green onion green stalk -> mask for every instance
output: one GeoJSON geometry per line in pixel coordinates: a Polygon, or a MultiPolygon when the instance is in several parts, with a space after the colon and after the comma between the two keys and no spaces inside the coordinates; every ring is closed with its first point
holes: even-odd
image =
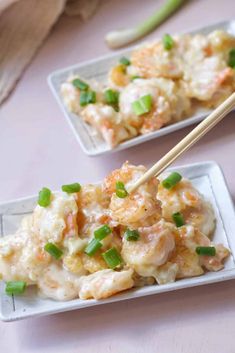
{"type": "Polygon", "coordinates": [[[118,48],[126,45],[137,40],[142,37],[146,35],[158,26],[163,22],[177,10],[179,9],[185,0],[167,0],[160,8],[156,10],[153,14],[140,24],[133,28],[129,28],[120,30],[112,31],[107,34],[105,38],[107,45],[111,48],[118,48]]]}

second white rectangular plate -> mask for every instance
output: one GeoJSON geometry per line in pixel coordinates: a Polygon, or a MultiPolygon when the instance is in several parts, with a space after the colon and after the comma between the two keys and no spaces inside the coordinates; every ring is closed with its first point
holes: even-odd
{"type": "MultiPolygon", "coordinates": [[[[44,315],[83,308],[91,306],[125,300],[169,291],[227,280],[235,278],[235,264],[234,260],[235,252],[235,218],[234,207],[227,188],[222,172],[216,163],[212,162],[205,162],[207,163],[194,164],[172,168],[170,170],[176,170],[184,176],[192,181],[195,186],[213,205],[216,215],[217,222],[216,229],[213,239],[216,243],[222,243],[231,249],[231,255],[225,264],[224,269],[218,272],[209,272],[199,277],[185,279],[179,280],[173,283],[162,285],[153,285],[127,291],[104,300],[83,300],[77,299],[65,302],[58,302],[51,300],[38,298],[35,288],[28,288],[26,292],[23,296],[13,297],[7,296],[4,291],[4,283],[0,281],[0,319],[4,321],[12,321],[40,315],[44,315]]],[[[16,200],[0,205],[0,235],[2,236],[13,233],[18,226],[20,221],[24,215],[32,212],[37,198],[36,196],[16,200]]]]}
{"type": "MultiPolygon", "coordinates": [[[[119,151],[165,135],[201,121],[210,112],[207,110],[201,110],[191,117],[171,125],[164,127],[159,130],[143,135],[138,136],[120,144],[112,150],[97,133],[94,133],[94,129],[83,121],[80,117],[68,111],[68,110],[64,104],[60,92],[61,83],[65,82],[70,75],[78,75],[86,79],[95,79],[99,81],[105,81],[107,78],[107,74],[110,68],[116,64],[121,56],[128,55],[133,51],[133,46],[117,53],[109,55],[93,60],[74,65],[51,73],[48,78],[48,82],[53,94],[60,106],[82,149],[87,155],[94,156],[119,151]]],[[[234,35],[235,35],[235,21],[227,21],[198,29],[188,33],[199,33],[206,34],[216,29],[222,29],[234,35]]]]}

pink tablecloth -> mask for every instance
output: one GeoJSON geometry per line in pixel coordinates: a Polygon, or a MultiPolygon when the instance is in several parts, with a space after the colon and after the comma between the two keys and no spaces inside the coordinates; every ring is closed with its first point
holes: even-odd
{"type": "MultiPolygon", "coordinates": [[[[110,170],[117,167],[127,159],[134,163],[150,164],[157,160],[188,132],[190,128],[175,133],[171,135],[110,156],[90,158],[83,154],[50,92],[46,82],[46,77],[51,71],[65,66],[101,55],[108,51],[103,41],[104,34],[115,27],[129,26],[153,11],[161,1],[152,0],[144,1],[139,0],[119,1],[106,1],[95,16],[87,23],[81,23],[75,18],[62,17],[53,30],[47,41],[27,70],[12,96],[0,109],[0,153],[1,157],[0,180],[0,201],[36,193],[44,184],[56,190],[61,184],[76,180],[82,183],[99,180],[110,170]]],[[[140,352],[225,353],[234,353],[235,315],[235,281],[218,284],[119,303],[14,323],[0,323],[0,346],[2,352],[16,353],[21,352],[67,353],[78,352],[121,352],[136,353],[140,352]]],[[[233,198],[235,198],[234,158],[235,144],[235,114],[231,114],[226,119],[180,159],[177,163],[188,163],[206,160],[215,160],[222,166],[233,198]]],[[[235,14],[234,0],[192,0],[179,12],[150,36],[183,30],[233,18],[235,14]]]]}

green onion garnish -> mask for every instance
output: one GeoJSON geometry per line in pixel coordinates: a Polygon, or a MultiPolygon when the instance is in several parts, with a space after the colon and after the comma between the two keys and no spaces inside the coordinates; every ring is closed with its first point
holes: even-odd
{"type": "Polygon", "coordinates": [[[215,247],[211,246],[207,247],[200,246],[196,247],[196,253],[199,255],[214,256],[216,255],[216,251],[215,247]]]}
{"type": "Polygon", "coordinates": [[[62,185],[62,191],[63,191],[67,193],[76,193],[80,191],[81,189],[81,185],[78,183],[74,183],[72,184],[62,185]]]}
{"type": "Polygon", "coordinates": [[[96,239],[95,238],[91,240],[86,247],[84,251],[88,256],[92,256],[102,247],[102,243],[96,239]]]}
{"type": "Polygon", "coordinates": [[[26,288],[26,282],[22,281],[10,281],[6,283],[6,285],[5,290],[6,294],[11,295],[16,295],[24,293],[24,292],[26,288]]]}
{"type": "Polygon", "coordinates": [[[136,79],[140,79],[142,77],[135,75],[137,76],[132,76],[131,79],[131,81],[134,81],[136,79]]]}
{"type": "Polygon", "coordinates": [[[96,92],[94,91],[89,91],[88,94],[88,100],[87,98],[88,102],[89,103],[96,103],[96,92]]]}
{"type": "Polygon", "coordinates": [[[112,248],[103,253],[102,255],[105,261],[110,268],[113,269],[120,265],[122,263],[122,259],[120,255],[116,249],[117,248],[112,248]]]}
{"type": "Polygon", "coordinates": [[[44,250],[48,252],[51,256],[58,260],[59,259],[60,259],[63,254],[63,251],[60,249],[54,244],[49,242],[50,243],[48,243],[44,246],[44,250]]]}
{"type": "Polygon", "coordinates": [[[171,189],[173,187],[178,183],[179,183],[182,178],[182,177],[179,173],[175,172],[174,172],[170,174],[167,178],[162,181],[162,183],[163,187],[167,189],[171,189]]]}
{"type": "Polygon", "coordinates": [[[172,49],[173,45],[174,45],[174,41],[172,37],[169,34],[165,34],[162,39],[163,43],[164,49],[168,50],[172,49]]]}
{"type": "Polygon", "coordinates": [[[104,239],[107,236],[112,233],[112,231],[110,227],[106,224],[94,231],[94,235],[95,239],[100,240],[104,239]]]}
{"type": "Polygon", "coordinates": [[[131,63],[129,59],[125,57],[121,57],[123,58],[120,58],[119,62],[121,63],[119,64],[122,64],[126,66],[129,66],[131,63]]]}
{"type": "Polygon", "coordinates": [[[151,110],[152,104],[152,96],[150,95],[144,95],[146,96],[142,96],[139,100],[133,102],[132,104],[132,108],[135,114],[138,115],[142,115],[149,112],[151,110]]]}
{"type": "Polygon", "coordinates": [[[88,90],[89,89],[89,85],[85,82],[79,79],[74,79],[72,82],[72,83],[74,86],[82,91],[88,90]]]}
{"type": "Polygon", "coordinates": [[[51,193],[50,189],[49,189],[45,187],[43,187],[40,191],[38,197],[38,204],[42,207],[46,207],[50,205],[51,199],[51,193]]]}
{"type": "Polygon", "coordinates": [[[119,198],[123,198],[127,197],[128,193],[123,182],[119,181],[117,181],[116,184],[116,194],[119,198]]]}
{"type": "Polygon", "coordinates": [[[148,113],[151,109],[152,105],[152,96],[150,95],[144,95],[146,96],[142,96],[140,99],[141,104],[146,108],[146,109],[148,113]]]}
{"type": "Polygon", "coordinates": [[[119,198],[123,198],[127,197],[128,194],[126,190],[122,189],[118,189],[116,190],[116,194],[119,198]]]}
{"type": "Polygon", "coordinates": [[[228,65],[233,68],[235,69],[235,48],[234,48],[230,50],[229,55],[228,65]]]}
{"type": "Polygon", "coordinates": [[[107,89],[109,90],[106,90],[104,94],[106,103],[111,104],[117,104],[119,99],[119,92],[116,91],[111,89],[107,89]]]}
{"type": "Polygon", "coordinates": [[[80,97],[80,106],[86,106],[88,104],[87,101],[87,92],[81,92],[80,97]]]}
{"type": "Polygon", "coordinates": [[[96,92],[92,91],[82,91],[80,94],[80,106],[86,106],[88,104],[92,103],[96,103],[96,92]]]}
{"type": "Polygon", "coordinates": [[[127,229],[125,232],[124,236],[127,241],[137,241],[139,239],[140,235],[138,231],[137,230],[133,230],[127,229]]]}
{"type": "Polygon", "coordinates": [[[172,216],[172,218],[176,226],[179,227],[183,226],[185,224],[183,216],[180,212],[176,212],[178,213],[173,213],[172,216]]]}

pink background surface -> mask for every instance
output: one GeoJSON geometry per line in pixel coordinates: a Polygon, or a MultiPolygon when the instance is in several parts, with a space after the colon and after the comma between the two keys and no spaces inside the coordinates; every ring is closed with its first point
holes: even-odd
{"type": "MultiPolygon", "coordinates": [[[[8,101],[0,109],[0,202],[36,193],[44,185],[57,190],[61,184],[77,180],[82,183],[100,180],[112,169],[120,166],[124,160],[150,165],[164,154],[189,132],[191,127],[167,136],[109,156],[91,158],[83,154],[49,89],[46,82],[47,75],[52,71],[75,63],[94,58],[109,52],[103,41],[104,35],[108,30],[133,24],[152,12],[161,1],[152,0],[144,1],[138,0],[120,1],[106,0],[97,13],[88,23],[82,23],[76,18],[62,16],[27,70],[8,101]]],[[[235,333],[235,281],[137,299],[132,301],[112,304],[41,318],[12,323],[0,323],[0,347],[2,352],[46,352],[50,353],[101,352],[138,352],[228,353],[235,353],[234,337],[235,333]]],[[[229,116],[180,159],[177,164],[214,160],[222,166],[233,198],[235,199],[234,157],[235,145],[235,117],[234,113],[229,116]]],[[[192,0],[184,8],[152,34],[149,39],[164,33],[186,30],[220,21],[234,18],[235,12],[234,0],[192,0]]]]}

